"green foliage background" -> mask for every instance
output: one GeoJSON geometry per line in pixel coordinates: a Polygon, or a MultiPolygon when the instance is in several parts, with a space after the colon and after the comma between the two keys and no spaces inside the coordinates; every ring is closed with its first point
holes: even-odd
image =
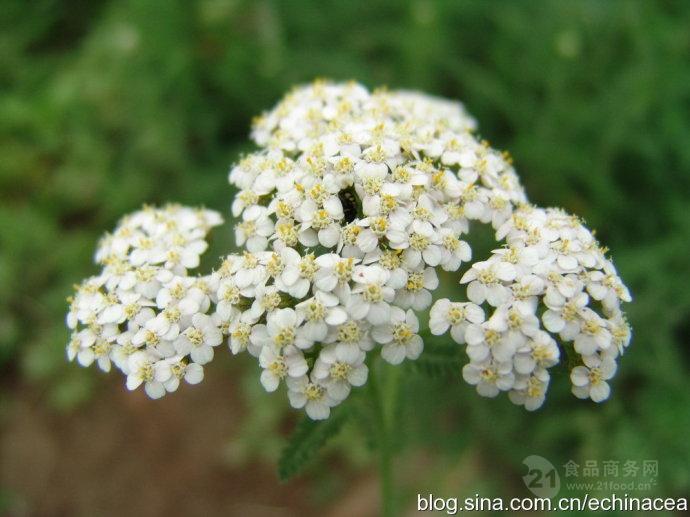
{"type": "MultiPolygon", "coordinates": [[[[635,340],[622,360],[611,400],[600,406],[575,400],[567,393],[566,378],[557,379],[545,408],[533,416],[503,400],[481,400],[464,383],[413,377],[404,396],[402,436],[439,453],[441,465],[452,465],[468,448],[481,452],[487,467],[466,487],[452,487],[449,496],[476,490],[503,495],[506,485],[523,474],[522,458],[535,452],[561,465],[569,459],[656,459],[661,467],[655,494],[686,496],[690,485],[690,391],[687,384],[690,355],[690,34],[690,3],[682,1],[351,1],[151,1],[3,0],[0,12],[0,366],[7,389],[17,380],[46,388],[52,405],[66,410],[87,399],[97,374],[64,364],[64,301],[72,284],[96,270],[90,261],[97,237],[123,215],[145,203],[172,201],[205,205],[228,214],[231,193],[226,176],[227,167],[247,149],[250,118],[273,105],[290,86],[320,77],[358,80],[370,86],[417,89],[462,100],[480,123],[480,132],[496,146],[510,151],[533,202],[560,206],[583,216],[610,250],[635,299],[628,309],[635,340]]],[[[228,227],[216,236],[212,257],[232,245],[228,227]]]]}

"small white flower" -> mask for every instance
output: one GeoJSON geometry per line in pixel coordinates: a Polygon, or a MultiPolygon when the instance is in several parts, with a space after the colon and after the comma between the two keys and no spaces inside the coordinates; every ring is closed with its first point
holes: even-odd
{"type": "Polygon", "coordinates": [[[295,378],[291,377],[287,379],[288,391],[288,397],[293,408],[300,408],[304,407],[308,416],[314,420],[322,420],[328,418],[330,414],[330,408],[338,403],[331,397],[326,386],[315,378],[311,380],[305,375],[295,378]]]}
{"type": "Polygon", "coordinates": [[[581,325],[579,334],[574,337],[574,349],[580,354],[585,356],[594,354],[595,352],[609,348],[612,338],[607,326],[607,322],[592,310],[588,308],[584,308],[580,313],[581,325]]]}
{"type": "Polygon", "coordinates": [[[438,265],[443,258],[444,254],[443,248],[439,243],[439,238],[435,231],[430,235],[426,235],[405,229],[399,229],[389,234],[389,244],[392,249],[396,249],[403,250],[403,260],[406,266],[412,269],[419,267],[423,262],[430,266],[434,267],[438,265]]]}
{"type": "Polygon", "coordinates": [[[537,369],[530,375],[517,377],[513,388],[508,394],[510,399],[514,404],[524,406],[526,410],[533,411],[542,406],[544,402],[550,379],[548,372],[544,369],[537,369]]]}
{"type": "Polygon", "coordinates": [[[236,355],[248,349],[252,355],[257,356],[262,346],[250,347],[251,342],[250,340],[252,333],[252,326],[255,322],[255,320],[250,313],[246,312],[241,314],[241,316],[228,327],[229,341],[228,343],[232,353],[236,355]]]}
{"type": "Polygon", "coordinates": [[[221,344],[223,339],[222,333],[216,326],[213,320],[210,316],[202,314],[195,314],[192,318],[192,325],[183,331],[174,343],[175,349],[177,353],[183,356],[189,354],[194,362],[202,365],[211,361],[214,355],[213,348],[221,344]]]}
{"type": "Polygon", "coordinates": [[[348,315],[344,308],[340,306],[337,296],[320,291],[316,291],[315,296],[297,304],[296,309],[305,321],[302,328],[305,338],[314,342],[324,340],[327,335],[329,326],[337,326],[344,323],[347,319],[348,315]]]}
{"type": "Polygon", "coordinates": [[[337,197],[332,196],[323,202],[323,207],[319,208],[316,202],[309,199],[304,202],[299,210],[301,222],[299,241],[306,246],[312,246],[317,243],[327,248],[331,248],[337,245],[340,238],[340,232],[341,230],[340,221],[344,216],[342,204],[337,197]]]}
{"type": "Polygon", "coordinates": [[[395,307],[391,309],[390,322],[374,327],[372,335],[377,342],[383,344],[381,355],[386,361],[392,364],[400,364],[405,358],[410,359],[417,359],[423,350],[423,340],[417,333],[419,329],[419,324],[417,318],[411,309],[406,312],[399,308],[395,307]]]}
{"type": "Polygon", "coordinates": [[[438,286],[439,282],[435,269],[429,267],[421,271],[408,272],[405,286],[396,293],[395,302],[398,306],[404,309],[411,308],[417,311],[424,310],[431,305],[432,299],[431,291],[435,290],[438,286]]]}
{"type": "Polygon", "coordinates": [[[274,225],[269,216],[266,207],[255,205],[246,209],[242,215],[242,222],[237,224],[235,228],[235,238],[237,246],[245,246],[250,253],[254,253],[266,249],[268,242],[268,237],[272,235],[274,230],[274,225]]]}
{"type": "Polygon", "coordinates": [[[319,269],[318,265],[313,254],[309,254],[301,257],[298,252],[289,247],[281,248],[280,255],[283,268],[276,280],[276,284],[280,290],[286,292],[296,299],[301,299],[310,291],[311,283],[319,269]]]}
{"type": "Polygon", "coordinates": [[[456,343],[461,344],[465,344],[465,332],[469,324],[480,324],[485,320],[484,311],[478,306],[472,303],[450,302],[450,300],[444,298],[435,303],[430,312],[430,318],[429,325],[431,333],[435,335],[443,335],[450,327],[451,336],[456,343]]]}
{"type": "Polygon", "coordinates": [[[511,295],[510,290],[501,283],[514,280],[517,274],[514,266],[505,262],[485,261],[473,264],[470,270],[467,271],[460,280],[461,283],[469,283],[467,290],[468,299],[477,304],[482,304],[485,300],[492,306],[497,307],[508,301],[511,295]]]}
{"type": "Polygon", "coordinates": [[[355,320],[349,320],[335,328],[329,329],[329,333],[324,342],[327,343],[336,343],[338,357],[345,361],[354,361],[359,355],[360,351],[368,351],[372,349],[374,345],[373,341],[370,336],[368,330],[369,325],[363,322],[355,320]]]}
{"type": "Polygon", "coordinates": [[[210,305],[210,299],[207,293],[200,289],[194,278],[188,277],[177,277],[165,285],[158,293],[156,297],[156,304],[158,308],[163,309],[177,308],[184,315],[192,315],[199,312],[207,312],[210,305]]]}
{"type": "Polygon", "coordinates": [[[356,266],[353,277],[356,284],[352,291],[353,297],[348,305],[347,310],[354,319],[366,319],[373,325],[382,324],[389,319],[391,309],[389,303],[393,301],[395,294],[394,290],[386,284],[390,277],[390,273],[379,266],[356,266]]]}
{"type": "Polygon", "coordinates": [[[302,352],[294,346],[290,345],[285,347],[282,351],[278,352],[272,347],[268,346],[262,348],[259,358],[260,365],[263,369],[261,376],[261,382],[266,391],[271,392],[275,391],[278,387],[281,381],[287,378],[299,378],[308,372],[308,366],[302,352]]]}
{"type": "Polygon", "coordinates": [[[573,340],[580,330],[580,323],[579,316],[582,310],[588,304],[588,296],[582,292],[577,293],[573,298],[566,298],[553,288],[549,287],[544,298],[544,303],[548,308],[542,316],[542,321],[545,327],[549,332],[560,333],[562,338],[566,340],[573,340]]]}
{"type": "Polygon", "coordinates": [[[155,377],[156,361],[152,356],[145,352],[136,352],[130,356],[128,363],[129,372],[126,383],[128,390],[134,390],[144,383],[145,391],[150,398],[156,399],[162,397],[166,391],[162,382],[156,381],[155,377]]]}
{"type": "Polygon", "coordinates": [[[323,382],[326,386],[330,396],[336,400],[344,400],[350,393],[351,386],[361,386],[366,382],[368,374],[368,368],[364,363],[365,353],[361,351],[356,356],[350,357],[339,357],[337,346],[330,345],[321,351],[314,367],[313,374],[314,378],[323,382]]]}
{"type": "Polygon", "coordinates": [[[477,363],[471,362],[464,366],[462,370],[463,379],[470,385],[475,385],[479,395],[487,397],[496,397],[500,391],[507,391],[513,388],[515,382],[515,378],[510,362],[493,362],[489,360],[477,363]]]}
{"type": "Polygon", "coordinates": [[[527,343],[519,348],[514,358],[514,366],[517,373],[524,375],[530,374],[539,368],[545,369],[554,366],[558,362],[560,355],[559,349],[554,339],[547,332],[539,331],[533,335],[527,343]]]}
{"type": "Polygon", "coordinates": [[[462,240],[457,237],[457,232],[451,229],[443,228],[438,232],[439,240],[441,244],[442,257],[440,263],[443,270],[448,271],[457,271],[463,262],[468,262],[471,258],[471,249],[468,243],[462,240]]]}
{"type": "Polygon", "coordinates": [[[465,340],[467,344],[466,352],[469,358],[474,362],[480,362],[492,357],[499,361],[503,362],[511,360],[516,350],[516,346],[512,341],[508,339],[506,332],[508,328],[506,321],[501,318],[496,318],[492,316],[489,320],[481,324],[469,324],[465,333],[465,340]]]}
{"type": "Polygon", "coordinates": [[[266,325],[254,325],[250,338],[251,342],[260,347],[272,347],[277,351],[291,345],[295,345],[299,348],[304,349],[311,347],[313,342],[306,337],[302,329],[298,329],[301,319],[297,313],[291,308],[286,308],[277,310],[268,315],[266,325]]]}
{"type": "Polygon", "coordinates": [[[590,398],[595,402],[601,402],[607,399],[610,394],[610,386],[606,381],[612,378],[616,371],[616,363],[612,358],[608,357],[602,359],[595,355],[584,357],[585,365],[575,367],[571,372],[570,378],[573,385],[572,391],[575,396],[582,399],[590,398]]]}
{"type": "Polygon", "coordinates": [[[188,363],[177,357],[161,361],[155,364],[155,368],[154,376],[156,381],[162,383],[167,392],[175,392],[179,386],[181,380],[185,380],[189,384],[198,384],[203,380],[204,374],[202,366],[194,362],[188,363]]]}
{"type": "Polygon", "coordinates": [[[317,257],[315,261],[319,268],[315,275],[314,285],[316,289],[325,292],[331,292],[340,287],[346,286],[351,280],[356,266],[360,260],[353,258],[343,258],[336,254],[325,254],[317,257]]]}

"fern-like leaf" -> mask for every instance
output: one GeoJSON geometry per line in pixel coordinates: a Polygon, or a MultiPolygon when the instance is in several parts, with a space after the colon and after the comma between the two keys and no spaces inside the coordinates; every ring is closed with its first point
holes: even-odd
{"type": "Polygon", "coordinates": [[[461,347],[454,343],[439,343],[434,340],[425,340],[425,347],[424,351],[419,358],[408,363],[411,371],[433,377],[446,377],[459,375],[460,369],[460,355],[461,347]]]}
{"type": "Polygon", "coordinates": [[[333,411],[327,420],[314,421],[305,415],[297,425],[294,431],[281,455],[278,465],[278,473],[281,481],[286,481],[302,471],[316,456],[323,446],[340,431],[348,416],[348,412],[342,406],[333,411]]]}

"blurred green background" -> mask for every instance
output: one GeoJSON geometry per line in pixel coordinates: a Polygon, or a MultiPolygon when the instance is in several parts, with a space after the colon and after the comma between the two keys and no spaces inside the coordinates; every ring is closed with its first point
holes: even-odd
{"type": "MultiPolygon", "coordinates": [[[[251,147],[248,138],[251,117],[272,106],[291,86],[321,77],[414,89],[462,100],[491,144],[510,151],[533,202],[563,207],[584,217],[610,251],[635,300],[628,308],[635,335],[613,384],[613,397],[601,406],[570,397],[566,377],[555,378],[545,408],[531,415],[501,399],[483,400],[461,381],[410,374],[403,400],[399,468],[403,505],[408,508],[417,492],[447,495],[525,496],[523,458],[533,453],[546,457],[561,470],[565,461],[658,460],[659,474],[639,495],[687,496],[690,485],[690,392],[687,381],[690,357],[690,3],[685,1],[253,1],[114,1],[2,0],[0,11],[0,373],[0,515],[156,515],[184,508],[186,514],[336,515],[345,508],[362,516],[376,511],[375,479],[365,439],[348,428],[321,461],[295,483],[278,485],[273,463],[294,418],[282,396],[262,394],[252,361],[219,359],[208,372],[209,382],[156,404],[125,393],[120,378],[66,364],[64,315],[72,284],[95,272],[91,257],[97,238],[122,215],[147,203],[172,201],[206,205],[228,215],[232,192],[226,180],[229,165],[251,147]],[[175,501],[179,483],[187,483],[184,501],[175,501]]],[[[209,264],[232,244],[228,225],[216,233],[209,264]]]]}

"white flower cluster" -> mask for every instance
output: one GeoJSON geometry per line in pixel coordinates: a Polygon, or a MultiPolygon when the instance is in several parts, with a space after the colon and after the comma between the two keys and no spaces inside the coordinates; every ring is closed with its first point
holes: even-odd
{"type": "Polygon", "coordinates": [[[253,136],[262,149],[247,157],[231,170],[230,180],[239,190],[231,210],[241,221],[235,227],[237,244],[246,248],[245,256],[228,258],[230,275],[220,281],[219,298],[230,303],[223,315],[230,328],[233,352],[246,348],[258,358],[263,369],[262,384],[271,392],[285,379],[292,406],[305,408],[312,418],[326,418],[332,406],[342,401],[353,387],[366,382],[365,354],[379,345],[383,359],[394,364],[419,357],[423,347],[416,311],[428,309],[432,301],[431,292],[438,286],[437,267],[454,272],[471,257],[471,249],[461,238],[471,219],[500,226],[525,198],[509,159],[473,136],[474,121],[465,114],[461,105],[413,93],[381,91],[370,93],[361,85],[318,83],[289,94],[276,108],[256,121],[253,136]]]}
{"type": "Polygon", "coordinates": [[[409,92],[369,91],[360,85],[319,82],[292,91],[273,110],[256,119],[252,135],[259,148],[231,169],[229,180],[239,190],[232,204],[236,240],[243,253],[230,255],[207,277],[189,277],[187,270],[198,266],[208,230],[222,221],[217,213],[186,208],[146,209],[127,218],[101,242],[96,258],[105,269],[79,287],[67,320],[74,332],[67,353],[85,366],[95,361],[105,370],[112,360],[126,375],[130,390],[144,383],[147,394],[155,398],[176,389],[181,379],[198,383],[215,347],[226,337],[233,355],[246,351],[258,359],[263,387],[272,392],[285,383],[291,406],[304,409],[312,419],[322,419],[368,378],[367,353],[374,351],[392,365],[418,358],[424,349],[417,314],[430,308],[440,269],[453,273],[471,259],[471,248],[462,238],[473,221],[490,224],[507,246],[494,252],[488,261],[475,263],[463,277],[470,302],[438,301],[431,310],[431,331],[438,335],[450,330],[453,340],[466,345],[470,363],[463,368],[464,378],[486,397],[508,390],[513,401],[532,410],[542,404],[549,379],[548,369],[559,361],[559,347],[549,332],[557,334],[581,359],[571,376],[576,396],[602,400],[608,396],[607,380],[614,374],[616,356],[629,341],[631,332],[618,306],[630,296],[589,231],[570,215],[529,206],[508,155],[495,150],[474,135],[475,123],[458,103],[409,92]]]}
{"type": "Polygon", "coordinates": [[[495,250],[487,261],[474,263],[460,281],[467,284],[468,303],[455,303],[440,299],[431,310],[430,329],[439,336],[450,329],[451,337],[460,344],[465,344],[469,362],[463,369],[464,380],[477,387],[478,394],[494,398],[500,391],[508,391],[513,402],[532,410],[542,406],[550,378],[548,370],[559,362],[561,352],[552,334],[559,336],[572,364],[578,364],[571,371],[572,391],[578,398],[590,398],[598,403],[608,397],[610,389],[606,381],[616,372],[616,359],[630,341],[631,331],[620,308],[620,302],[629,302],[631,298],[611,262],[605,258],[605,252],[578,218],[555,209],[543,209],[523,204],[497,231],[497,239],[506,241],[505,247],[495,250]]]}
{"type": "Polygon", "coordinates": [[[132,390],[144,384],[146,393],[154,399],[176,390],[182,379],[193,385],[203,379],[203,365],[213,358],[213,347],[222,343],[223,337],[218,324],[207,313],[210,307],[211,278],[188,276],[187,269],[198,267],[200,255],[207,249],[206,236],[211,227],[221,224],[223,219],[216,212],[171,205],[161,209],[147,207],[122,219],[113,233],[105,236],[100,243],[95,260],[103,266],[101,273],[84,281],[71,299],[66,322],[72,333],[67,349],[68,357],[86,367],[95,361],[102,370],[109,371],[112,363],[127,376],[127,387],[132,390]]]}

